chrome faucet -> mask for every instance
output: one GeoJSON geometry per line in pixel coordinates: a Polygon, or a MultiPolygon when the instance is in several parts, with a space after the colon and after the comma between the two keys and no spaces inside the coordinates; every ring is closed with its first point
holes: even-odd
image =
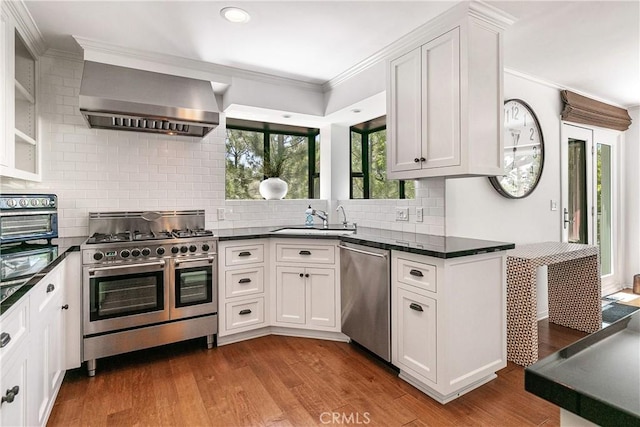
{"type": "Polygon", "coordinates": [[[323,222],[323,227],[324,229],[328,229],[328,215],[325,211],[313,209],[310,206],[306,211],[307,214],[314,215],[321,219],[323,222]]]}
{"type": "Polygon", "coordinates": [[[346,214],[343,206],[341,205],[340,205],[336,208],[336,212],[339,212],[341,209],[343,216],[344,220],[342,222],[343,228],[347,228],[348,224],[346,214]]]}

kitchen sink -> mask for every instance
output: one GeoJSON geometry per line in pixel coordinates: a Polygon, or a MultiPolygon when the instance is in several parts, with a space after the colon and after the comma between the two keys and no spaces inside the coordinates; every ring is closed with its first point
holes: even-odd
{"type": "Polygon", "coordinates": [[[274,230],[270,233],[277,234],[302,235],[315,235],[330,236],[349,235],[354,233],[356,231],[353,229],[329,229],[307,228],[302,228],[288,227],[274,230]]]}

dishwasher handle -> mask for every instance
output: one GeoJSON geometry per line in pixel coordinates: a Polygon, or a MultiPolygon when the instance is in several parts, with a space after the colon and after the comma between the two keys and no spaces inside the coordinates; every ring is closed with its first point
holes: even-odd
{"type": "Polygon", "coordinates": [[[379,257],[385,259],[389,258],[387,254],[383,254],[366,251],[341,245],[338,245],[339,248],[354,252],[372,256],[379,257]]]}

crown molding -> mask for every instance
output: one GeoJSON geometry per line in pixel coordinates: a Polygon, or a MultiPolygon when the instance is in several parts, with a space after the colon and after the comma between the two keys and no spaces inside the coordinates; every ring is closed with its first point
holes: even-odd
{"type": "Polygon", "coordinates": [[[78,62],[83,62],[84,59],[82,54],[78,53],[75,53],[57,49],[49,48],[44,54],[43,56],[53,58],[63,59],[78,62]]]}
{"type": "Polygon", "coordinates": [[[23,0],[17,1],[2,1],[3,5],[13,17],[20,31],[20,35],[24,38],[26,42],[38,57],[42,55],[47,51],[47,46],[40,31],[36,25],[34,20],[23,1],[23,0]]]}
{"type": "Polygon", "coordinates": [[[547,80],[521,72],[517,70],[506,68],[504,68],[504,73],[525,79],[530,81],[559,91],[564,90],[568,90],[583,96],[614,106],[625,109],[632,108],[632,106],[625,106],[611,100],[600,97],[569,86],[563,85],[547,80]]]}
{"type": "Polygon", "coordinates": [[[431,37],[446,29],[467,16],[477,19],[502,29],[511,25],[516,21],[515,17],[481,1],[464,1],[453,6],[389,45],[352,67],[322,85],[323,91],[327,92],[371,67],[377,64],[422,44],[431,37]]]}
{"type": "MultiPolygon", "coordinates": [[[[116,60],[114,65],[126,66],[127,60],[142,61],[163,66],[169,66],[179,70],[184,70],[187,75],[193,77],[193,72],[206,75],[209,80],[227,86],[231,84],[233,78],[237,78],[258,81],[269,84],[289,86],[321,94],[322,89],[320,85],[293,79],[216,64],[203,61],[129,48],[124,47],[78,36],[73,36],[76,41],[83,49],[85,53],[85,58],[96,56],[108,56],[116,60]]],[[[154,69],[148,71],[159,71],[154,69]]]]}

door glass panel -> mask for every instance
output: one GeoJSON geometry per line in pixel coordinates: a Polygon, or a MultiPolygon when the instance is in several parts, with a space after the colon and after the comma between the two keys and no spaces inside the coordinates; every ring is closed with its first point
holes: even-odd
{"type": "Polygon", "coordinates": [[[164,309],[163,292],[163,272],[156,273],[144,273],[127,275],[109,278],[99,278],[91,279],[91,308],[90,317],[91,321],[147,312],[164,309]]]}
{"type": "Polygon", "coordinates": [[[197,268],[181,269],[176,271],[176,307],[182,307],[196,304],[212,302],[212,268],[197,268]]]}
{"type": "Polygon", "coordinates": [[[568,241],[572,243],[588,243],[587,204],[586,160],[586,141],[573,139],[569,139],[568,150],[568,220],[570,221],[568,225],[568,241]]]}
{"type": "Polygon", "coordinates": [[[612,208],[612,173],[611,146],[602,144],[597,144],[597,226],[596,233],[597,243],[600,247],[601,261],[601,275],[612,274],[612,208]]]}

